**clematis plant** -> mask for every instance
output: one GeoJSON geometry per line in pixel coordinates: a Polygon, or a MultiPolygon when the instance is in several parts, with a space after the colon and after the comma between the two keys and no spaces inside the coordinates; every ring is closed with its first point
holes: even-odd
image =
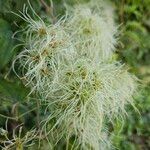
{"type": "Polygon", "coordinates": [[[51,148],[57,147],[58,142],[63,139],[66,143],[66,149],[92,149],[97,150],[106,148],[109,149],[111,144],[108,137],[107,132],[106,120],[112,123],[114,119],[126,113],[125,108],[127,104],[133,105],[133,95],[136,91],[137,87],[137,80],[135,76],[129,73],[125,66],[119,62],[112,59],[117,41],[118,28],[113,21],[113,9],[108,10],[109,6],[102,1],[99,0],[93,1],[92,0],[87,3],[79,4],[72,7],[66,7],[66,15],[53,24],[46,23],[34,12],[38,19],[35,20],[28,14],[26,6],[19,16],[28,23],[24,33],[26,36],[24,43],[24,48],[14,61],[14,67],[16,62],[20,64],[21,72],[21,76],[17,74],[20,78],[25,80],[25,84],[31,88],[31,93],[37,93],[39,96],[39,101],[46,103],[46,108],[45,113],[50,114],[41,121],[41,131],[46,135],[46,139],[50,142],[51,148]],[[70,142],[73,138],[73,142],[71,145],[70,142]]]}

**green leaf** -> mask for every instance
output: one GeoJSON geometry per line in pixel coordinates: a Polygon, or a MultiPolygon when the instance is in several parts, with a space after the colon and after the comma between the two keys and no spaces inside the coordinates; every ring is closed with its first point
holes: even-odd
{"type": "Polygon", "coordinates": [[[29,90],[24,87],[21,83],[17,81],[15,82],[11,82],[4,79],[0,78],[0,94],[4,96],[5,98],[16,102],[19,101],[25,101],[28,94],[29,94],[29,90]]]}
{"type": "Polygon", "coordinates": [[[11,57],[12,57],[13,53],[13,43],[14,43],[12,38],[12,34],[13,34],[10,28],[10,26],[5,20],[1,19],[0,20],[0,70],[9,62],[11,57]]]}
{"type": "Polygon", "coordinates": [[[146,29],[145,28],[140,22],[134,21],[128,21],[126,25],[126,28],[131,30],[134,31],[138,30],[145,34],[146,33],[146,29]]]}

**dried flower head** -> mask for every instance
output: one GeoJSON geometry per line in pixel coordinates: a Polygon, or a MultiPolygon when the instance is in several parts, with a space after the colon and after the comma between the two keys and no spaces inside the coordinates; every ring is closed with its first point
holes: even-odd
{"type": "Polygon", "coordinates": [[[23,51],[19,54],[17,58],[22,69],[22,74],[26,82],[31,88],[31,92],[34,91],[40,95],[41,101],[45,101],[47,105],[45,112],[48,114],[42,122],[42,131],[44,131],[49,142],[49,136],[55,141],[51,145],[55,146],[61,139],[65,139],[66,143],[66,149],[70,149],[69,141],[73,138],[74,143],[71,146],[72,149],[93,149],[98,150],[105,145],[108,145],[109,141],[106,135],[107,133],[107,128],[105,124],[106,119],[112,122],[114,118],[126,113],[125,108],[126,104],[133,104],[133,99],[132,97],[136,90],[137,85],[135,77],[129,73],[120,62],[113,61],[109,61],[113,54],[117,40],[115,37],[117,29],[109,15],[112,15],[111,11],[107,11],[105,5],[99,6],[96,5],[95,1],[90,1],[89,3],[76,5],[75,7],[68,10],[68,16],[64,17],[54,24],[47,25],[40,17],[38,21],[32,19],[26,12],[22,14],[25,19],[29,24],[25,33],[26,34],[25,47],[23,51]]]}
{"type": "Polygon", "coordinates": [[[83,4],[75,5],[74,8],[70,9],[69,7],[68,12],[69,14],[70,12],[70,19],[67,23],[67,29],[72,33],[74,33],[74,41],[79,53],[83,55],[86,55],[86,57],[90,57],[92,59],[94,58],[95,61],[105,61],[112,56],[113,53],[115,49],[115,46],[117,42],[117,38],[115,37],[117,32],[117,27],[115,26],[113,21],[111,17],[113,13],[111,12],[114,12],[110,10],[110,12],[105,10],[108,10],[105,6],[103,2],[101,3],[96,3],[95,1],[91,1],[87,4],[83,4]],[[111,15],[111,16],[108,15],[112,14],[111,15]]]}
{"type": "Polygon", "coordinates": [[[0,147],[3,149],[1,150],[10,150],[14,149],[19,150],[24,150],[22,149],[31,147],[34,144],[33,141],[36,137],[37,136],[36,131],[37,130],[28,131],[23,137],[22,132],[22,127],[20,127],[19,126],[13,130],[13,134],[12,137],[13,137],[11,140],[8,134],[7,130],[1,129],[0,130],[1,133],[0,133],[3,137],[4,135],[4,140],[0,141],[1,145],[4,145],[0,147]],[[16,131],[19,128],[19,131],[17,135],[16,131]]]}
{"type": "Polygon", "coordinates": [[[76,136],[76,146],[80,146],[85,149],[89,146],[95,149],[99,149],[100,148],[102,140],[105,144],[103,137],[103,130],[106,130],[104,123],[106,117],[110,122],[119,115],[125,113],[125,108],[126,104],[132,104],[133,100],[132,96],[135,91],[136,87],[134,76],[130,75],[124,67],[124,66],[117,62],[112,63],[108,64],[101,63],[97,64],[90,62],[85,59],[78,59],[75,63],[70,66],[66,66],[65,73],[62,73],[59,77],[58,82],[55,87],[55,90],[51,90],[48,97],[49,101],[48,102],[49,104],[47,109],[51,112],[54,112],[50,116],[48,120],[43,127],[47,127],[47,123],[54,118],[56,119],[54,126],[50,129],[46,130],[46,133],[50,133],[57,129],[59,132],[59,137],[66,136],[66,140],[71,138],[72,136],[76,136]],[[126,82],[128,79],[129,83],[126,82]]]}

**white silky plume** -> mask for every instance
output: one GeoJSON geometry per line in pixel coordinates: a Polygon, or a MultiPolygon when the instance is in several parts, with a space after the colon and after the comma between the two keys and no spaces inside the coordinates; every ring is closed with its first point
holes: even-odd
{"type": "Polygon", "coordinates": [[[133,94],[135,93],[137,86],[135,77],[129,73],[127,69],[120,62],[110,61],[111,58],[115,50],[117,29],[113,21],[113,12],[106,4],[100,3],[100,0],[95,0],[88,3],[77,5],[69,10],[67,10],[68,15],[54,24],[48,25],[40,19],[37,21],[33,20],[27,13],[25,8],[22,18],[29,23],[25,32],[26,35],[25,46],[24,50],[17,56],[15,62],[19,62],[20,66],[22,69],[22,76],[25,80],[26,85],[31,86],[31,91],[39,94],[41,98],[41,101],[47,103],[46,113],[51,114],[42,121],[42,132],[43,130],[48,137],[53,134],[53,138],[47,140],[55,144],[57,144],[61,139],[65,139],[66,143],[66,149],[90,149],[99,150],[104,149],[105,145],[107,150],[111,147],[107,136],[107,128],[105,123],[106,119],[113,123],[113,119],[126,113],[125,108],[127,104],[133,105],[133,94]],[[74,136],[74,143],[70,146],[69,142],[74,136]]]}
{"type": "Polygon", "coordinates": [[[113,14],[113,10],[109,9],[109,8],[106,4],[101,1],[96,1],[98,2],[92,1],[87,4],[83,4],[75,5],[73,9],[69,8],[68,11],[68,15],[70,12],[70,20],[66,23],[68,23],[67,28],[72,33],[74,33],[74,41],[79,53],[86,56],[91,58],[92,59],[94,58],[95,61],[100,61],[102,62],[108,60],[112,55],[115,50],[115,47],[117,43],[117,38],[115,37],[117,33],[117,26],[114,24],[112,16],[113,14]]]}
{"type": "MultiPolygon", "coordinates": [[[[53,129],[49,132],[53,132],[54,128],[58,128],[60,136],[66,136],[66,140],[71,138],[74,134],[76,137],[76,141],[75,146],[79,146],[84,149],[90,147],[99,150],[102,144],[107,142],[103,137],[103,130],[105,130],[104,120],[107,118],[111,121],[121,115],[126,112],[124,107],[128,104],[132,104],[133,100],[132,96],[135,91],[136,85],[134,80],[134,76],[130,75],[124,67],[120,63],[116,62],[110,64],[106,64],[102,63],[96,64],[91,61],[84,59],[78,59],[75,63],[70,66],[66,66],[66,70],[65,73],[61,74],[58,81],[56,85],[55,91],[50,91],[49,96],[49,110],[54,112],[51,116],[51,118],[56,118],[56,122],[53,129]],[[129,80],[129,83],[125,82],[129,80]]],[[[45,131],[48,132],[49,128],[45,131]]]]}

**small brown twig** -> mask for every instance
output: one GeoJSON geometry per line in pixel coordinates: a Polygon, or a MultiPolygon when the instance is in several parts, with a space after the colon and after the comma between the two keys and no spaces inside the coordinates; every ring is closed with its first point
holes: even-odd
{"type": "Polygon", "coordinates": [[[46,9],[47,14],[49,14],[51,16],[53,24],[55,23],[56,19],[54,15],[54,9],[52,1],[51,0],[51,5],[50,6],[48,5],[47,4],[44,0],[40,0],[42,4],[46,9]]]}
{"type": "Polygon", "coordinates": [[[37,104],[37,113],[36,111],[37,115],[36,113],[37,121],[37,127],[39,131],[40,127],[40,104],[39,100],[36,100],[37,104]]]}
{"type": "Polygon", "coordinates": [[[124,10],[125,0],[123,0],[121,1],[120,14],[120,19],[121,23],[124,23],[124,10]]]}

